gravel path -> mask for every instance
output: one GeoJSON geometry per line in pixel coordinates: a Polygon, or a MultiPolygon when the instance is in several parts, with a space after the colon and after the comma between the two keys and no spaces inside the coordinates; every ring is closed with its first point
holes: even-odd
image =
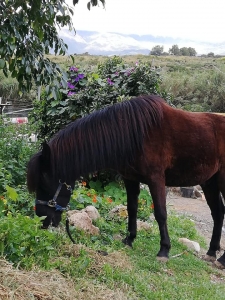
{"type": "MultiPolygon", "coordinates": [[[[170,191],[168,192],[167,199],[167,204],[168,210],[172,210],[179,214],[186,215],[195,222],[198,233],[205,238],[208,245],[210,243],[213,226],[213,223],[210,210],[205,200],[199,198],[195,199],[182,197],[170,191]]],[[[221,244],[221,250],[225,250],[225,222],[222,233],[221,244]]]]}

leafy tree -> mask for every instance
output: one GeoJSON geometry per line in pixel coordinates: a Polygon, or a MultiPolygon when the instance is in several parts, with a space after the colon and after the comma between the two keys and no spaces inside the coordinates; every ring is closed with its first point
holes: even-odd
{"type": "Polygon", "coordinates": [[[153,47],[150,52],[151,55],[161,56],[163,52],[164,48],[163,46],[157,45],[153,47]]]}
{"type": "Polygon", "coordinates": [[[180,48],[180,54],[183,56],[190,56],[190,53],[188,48],[187,47],[184,47],[180,48]]]}
{"type": "MultiPolygon", "coordinates": [[[[0,66],[6,77],[11,72],[11,76],[17,79],[19,83],[19,88],[21,91],[30,90],[34,82],[38,86],[47,85],[47,92],[51,91],[54,98],[57,98],[60,85],[67,86],[67,78],[66,73],[62,72],[61,68],[56,64],[47,59],[44,55],[49,53],[51,48],[55,54],[65,55],[67,49],[67,45],[63,41],[58,35],[57,28],[61,28],[67,26],[70,30],[74,30],[72,22],[73,9],[66,4],[66,0],[0,0],[0,66]]],[[[98,5],[98,0],[90,0],[87,5],[88,9],[92,6],[98,5]]],[[[73,5],[77,4],[79,0],[73,0],[73,5]]],[[[104,5],[106,0],[99,0],[104,5]]]]}
{"type": "Polygon", "coordinates": [[[195,49],[191,47],[184,47],[180,48],[180,55],[185,56],[196,56],[197,53],[195,49]]]}
{"type": "Polygon", "coordinates": [[[191,57],[192,56],[196,56],[197,54],[196,50],[194,48],[190,47],[188,49],[191,57]]]}
{"type": "Polygon", "coordinates": [[[207,55],[207,57],[214,57],[214,53],[213,52],[209,52],[207,55]]]}
{"type": "Polygon", "coordinates": [[[179,45],[174,45],[169,49],[169,53],[173,55],[179,56],[180,54],[180,50],[178,46],[179,45]]]}

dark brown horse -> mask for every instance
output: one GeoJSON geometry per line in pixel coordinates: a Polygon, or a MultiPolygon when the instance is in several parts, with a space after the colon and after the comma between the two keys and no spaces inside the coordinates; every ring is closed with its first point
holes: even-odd
{"type": "MultiPolygon", "coordinates": [[[[136,226],[138,202],[138,197],[140,190],[140,182],[148,185],[154,202],[155,217],[158,223],[161,238],[160,249],[157,255],[158,259],[166,260],[171,246],[167,228],[167,219],[165,186],[191,186],[200,184],[203,190],[213,218],[214,224],[211,242],[206,257],[211,260],[216,260],[216,251],[220,249],[221,232],[224,216],[224,208],[220,192],[225,198],[225,117],[209,113],[192,113],[172,108],[168,105],[158,96],[152,95],[148,96],[141,96],[106,108],[89,115],[72,123],[52,138],[50,142],[43,145],[43,150],[37,153],[30,161],[28,167],[27,180],[29,192],[36,192],[36,211],[39,216],[47,216],[42,225],[46,228],[52,222],[56,227],[61,219],[61,214],[69,202],[71,190],[74,186],[75,180],[97,170],[110,169],[117,170],[123,177],[127,193],[128,225],[129,235],[122,241],[131,247],[136,236],[137,226],[136,226]]],[[[225,267],[225,253],[217,260],[225,267]]]]}

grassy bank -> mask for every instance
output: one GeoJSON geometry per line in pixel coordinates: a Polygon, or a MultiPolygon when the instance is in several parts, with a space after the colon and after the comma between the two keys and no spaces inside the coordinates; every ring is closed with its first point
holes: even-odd
{"type": "MultiPolygon", "coordinates": [[[[168,224],[172,245],[170,261],[165,264],[158,262],[155,257],[159,248],[159,234],[157,225],[155,221],[151,221],[151,229],[147,231],[140,231],[132,249],[123,246],[121,239],[126,231],[126,223],[125,219],[110,220],[103,217],[96,222],[101,231],[100,236],[86,236],[83,232],[71,230],[73,235],[77,242],[76,246],[71,244],[62,226],[59,230],[41,231],[36,227],[34,236],[38,237],[40,246],[36,245],[24,259],[21,264],[12,266],[4,260],[0,261],[1,266],[0,273],[0,295],[5,295],[3,299],[10,299],[6,296],[13,293],[15,299],[136,299],[216,299],[224,299],[225,287],[225,276],[220,272],[209,265],[194,253],[178,242],[178,237],[187,237],[200,243],[202,247],[206,246],[202,238],[197,235],[193,223],[186,219],[170,215],[168,224]],[[100,255],[99,250],[108,252],[107,256],[100,255]],[[43,242],[47,243],[45,249],[41,246],[43,242]]],[[[14,218],[14,226],[17,225],[18,218],[14,218]]],[[[33,221],[29,220],[29,227],[33,226],[33,221]]],[[[26,241],[28,248],[31,236],[26,241]]],[[[24,241],[27,237],[23,236],[19,237],[24,241]]],[[[27,235],[32,234],[27,230],[27,235]]]]}

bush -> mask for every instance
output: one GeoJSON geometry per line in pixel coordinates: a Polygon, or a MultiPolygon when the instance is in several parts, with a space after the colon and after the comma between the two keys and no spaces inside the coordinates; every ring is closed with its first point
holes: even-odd
{"type": "Polygon", "coordinates": [[[25,184],[26,172],[26,165],[30,157],[36,150],[37,146],[35,143],[31,143],[29,140],[30,131],[28,125],[22,124],[17,125],[9,123],[0,118],[0,194],[6,190],[6,185],[15,186],[21,185],[25,184]]]}
{"type": "Polygon", "coordinates": [[[169,67],[169,72],[164,74],[163,81],[161,85],[165,90],[169,90],[173,96],[173,103],[179,108],[191,111],[200,111],[225,112],[225,88],[224,84],[225,78],[225,73],[214,67],[210,65],[210,67],[201,67],[200,63],[195,66],[187,67],[184,63],[183,65],[175,65],[169,67]]]}
{"type": "Polygon", "coordinates": [[[57,233],[53,233],[40,229],[41,225],[41,220],[37,217],[31,218],[24,216],[20,214],[14,215],[8,214],[8,216],[0,219],[0,255],[5,257],[6,259],[23,268],[29,269],[36,265],[43,267],[48,268],[49,262],[49,258],[53,253],[53,256],[57,256],[56,248],[61,243],[61,238],[57,237],[57,233]]]}
{"type": "Polygon", "coordinates": [[[82,117],[96,110],[104,108],[106,106],[111,105],[129,98],[143,94],[159,94],[168,100],[170,95],[160,90],[159,86],[161,81],[160,73],[160,69],[152,69],[150,64],[146,63],[137,63],[133,66],[126,65],[122,59],[116,56],[99,65],[96,71],[81,69],[78,67],[70,67],[68,72],[69,78],[67,89],[61,89],[61,94],[60,99],[55,100],[47,99],[45,94],[42,95],[42,100],[35,103],[35,107],[32,116],[33,120],[38,126],[38,134],[41,139],[49,138],[60,129],[75,119],[82,117]]]}
{"type": "Polygon", "coordinates": [[[19,213],[28,216],[33,216],[34,214],[34,202],[33,195],[32,195],[28,193],[26,185],[20,185],[15,188],[10,186],[6,185],[5,190],[6,188],[6,192],[3,193],[0,197],[0,217],[2,216],[6,216],[10,214],[14,216],[15,216],[19,213]]]}

